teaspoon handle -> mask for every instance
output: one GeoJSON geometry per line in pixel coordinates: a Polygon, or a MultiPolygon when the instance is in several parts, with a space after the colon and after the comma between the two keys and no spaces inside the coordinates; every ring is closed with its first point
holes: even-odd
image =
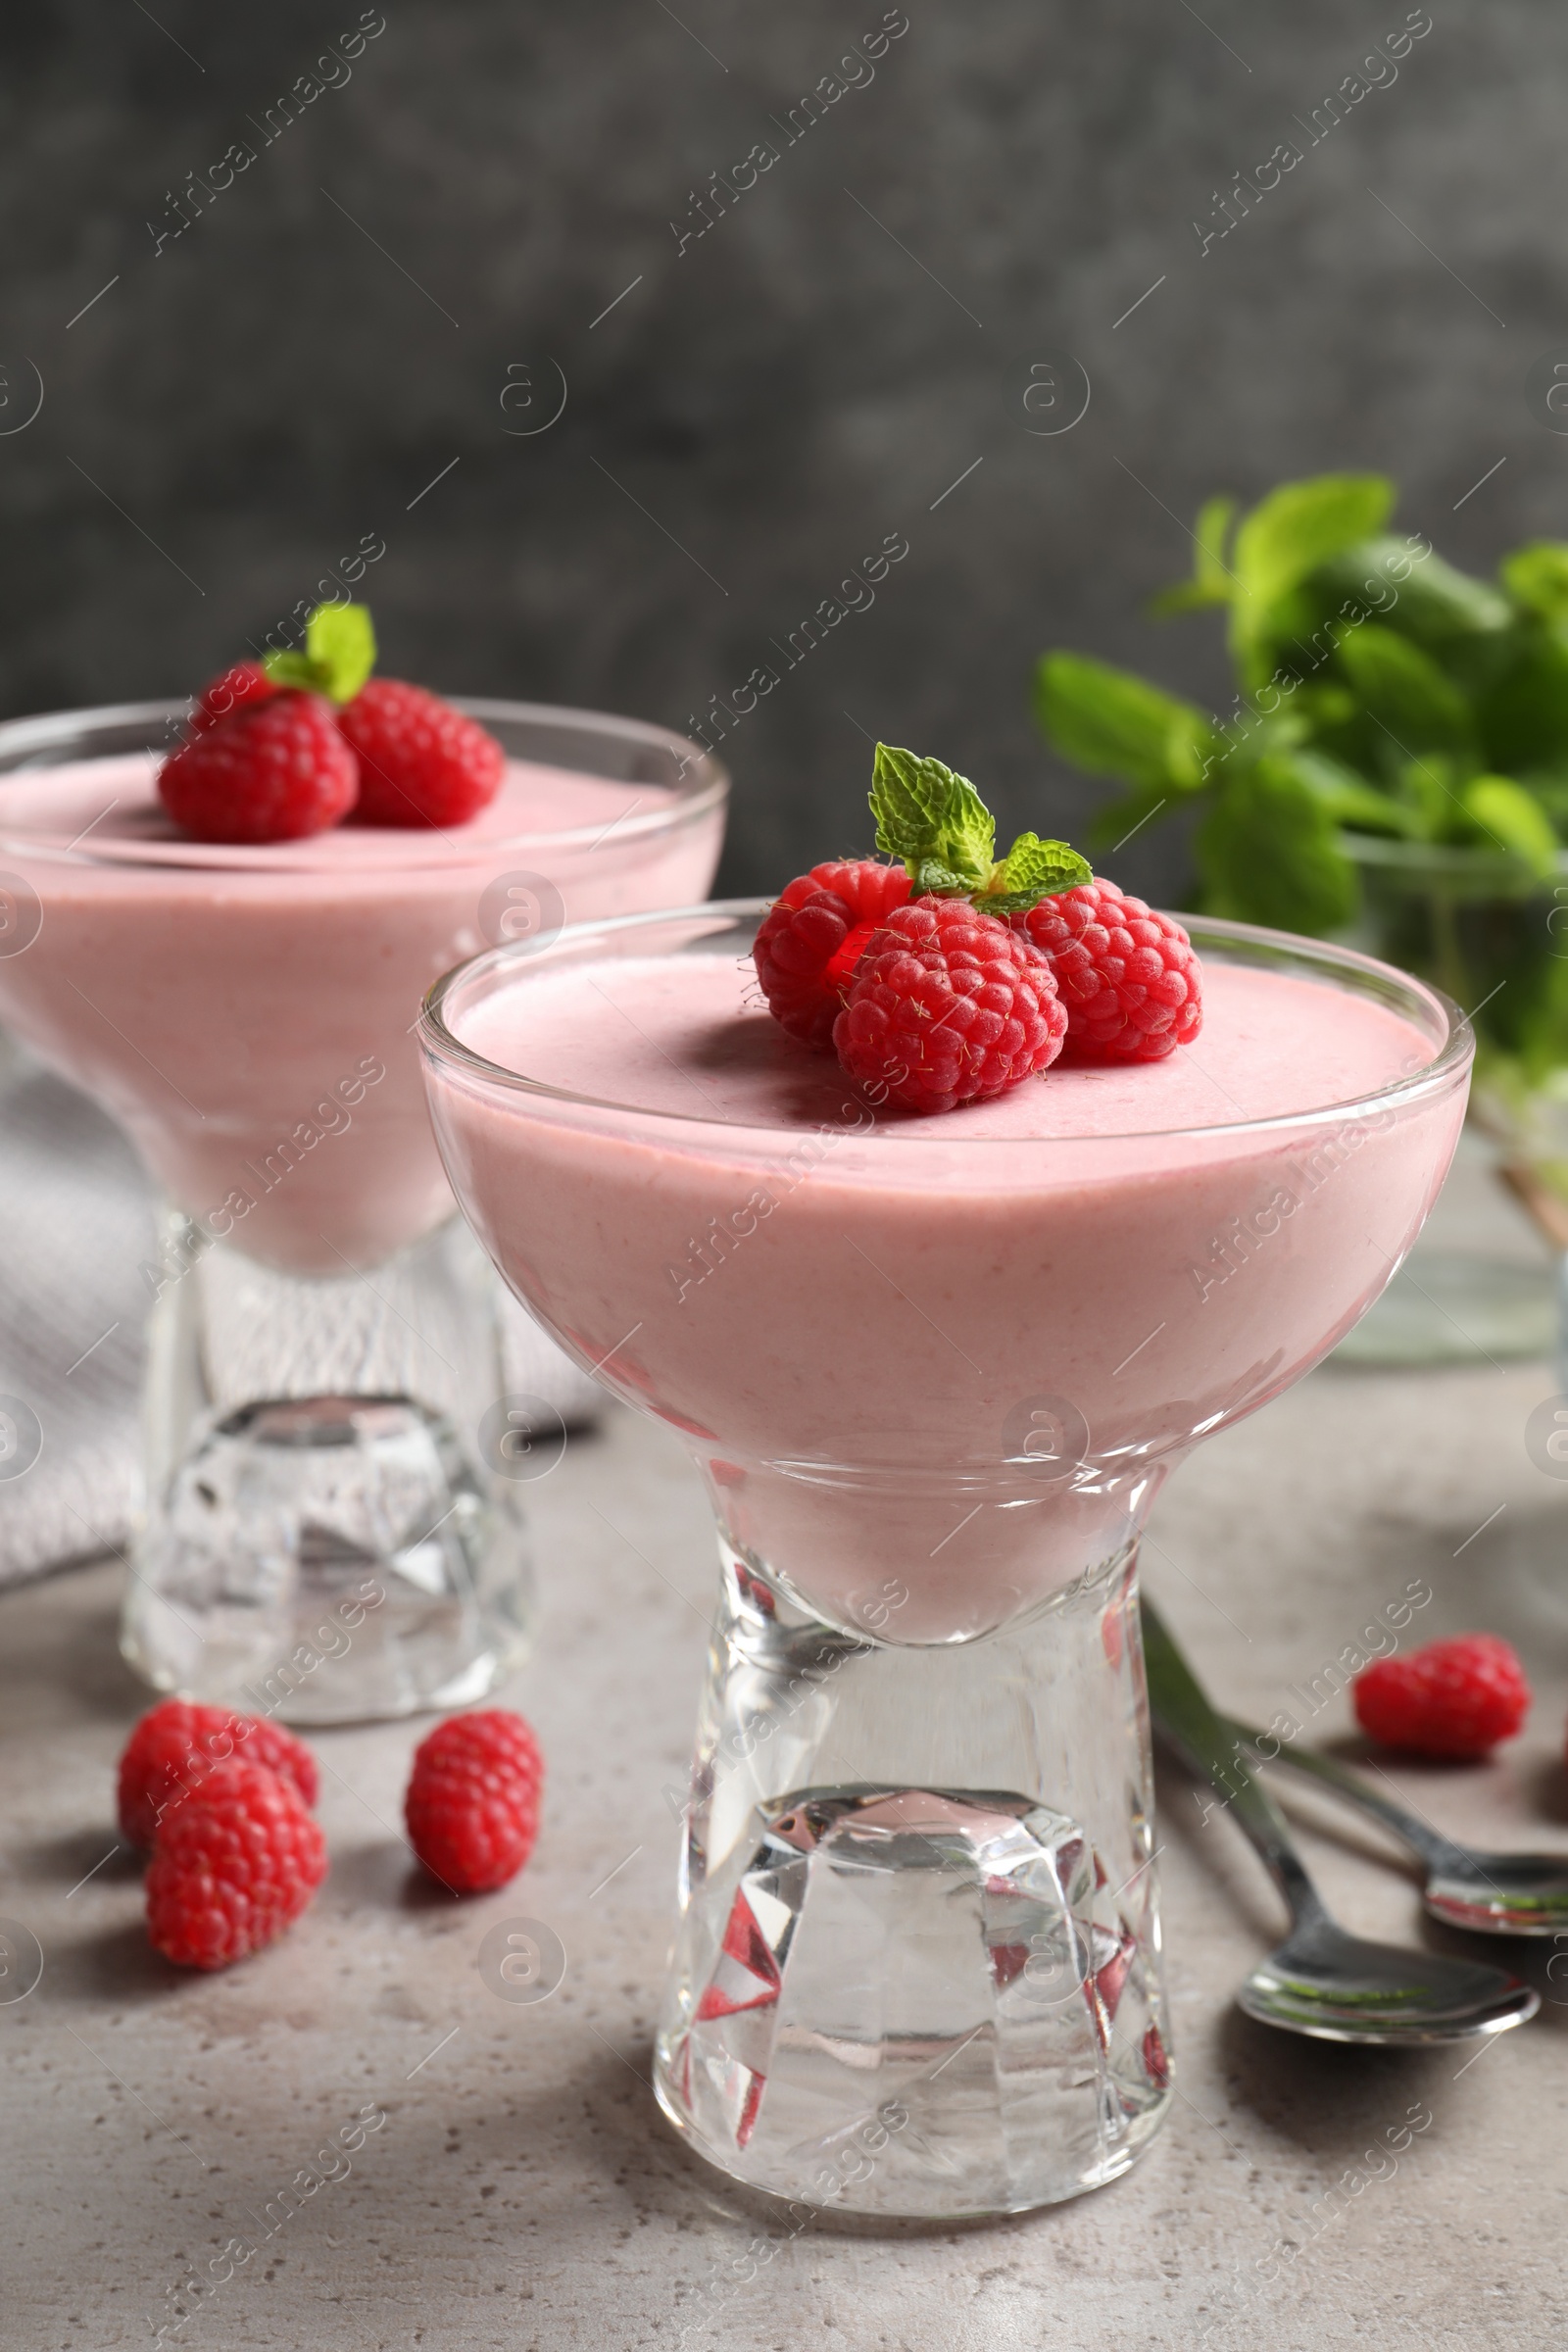
{"type": "Polygon", "coordinates": [[[1375,1818],[1430,1865],[1439,1866],[1450,1862],[1464,1850],[1381,1793],[1337,1761],[1313,1749],[1278,1740],[1242,1724],[1231,1722],[1229,1730],[1263,1762],[1281,1759],[1300,1772],[1318,1780],[1375,1818]]]}
{"type": "Polygon", "coordinates": [[[1292,1840],[1283,1817],[1249,1766],[1238,1734],[1217,1715],[1148,1595],[1142,1599],[1143,1636],[1148,1684],[1154,1728],[1163,1740],[1196,1772],[1213,1784],[1269,1871],[1286,1901],[1296,1926],[1324,1917],[1322,1904],[1292,1840]]]}

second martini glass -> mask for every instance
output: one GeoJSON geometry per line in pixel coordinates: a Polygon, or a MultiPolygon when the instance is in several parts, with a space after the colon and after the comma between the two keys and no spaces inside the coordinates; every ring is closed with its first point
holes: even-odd
{"type": "Polygon", "coordinates": [[[676,1430],[705,1477],[718,1521],[721,1593],[688,1802],[675,1952],[657,2046],[656,2084],[664,2110],[710,2161],[759,2187],[867,2212],[952,2218],[1045,2204],[1116,2177],[1145,2146],[1172,2094],[1154,1873],[1152,1782],[1137,1602],[1137,1540],[1163,1478],[1194,1443],[1273,1398],[1335,1345],[1391,1278],[1442,1185],[1463,1113],[1472,1044],[1462,1015],[1428,989],[1356,954],[1213,920],[1191,926],[1205,971],[1205,1028],[1196,1047],[1144,1068],[1060,1067],[992,1102],[931,1119],[888,1114],[747,1001],[746,963],[762,907],[745,905],[576,928],[531,960],[501,949],[451,973],[429,997],[421,1029],[436,1130],[457,1195],[506,1279],[586,1368],[676,1430]]]}

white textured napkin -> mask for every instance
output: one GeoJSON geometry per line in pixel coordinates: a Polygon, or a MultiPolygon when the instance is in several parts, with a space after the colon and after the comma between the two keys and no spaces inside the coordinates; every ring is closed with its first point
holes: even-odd
{"type": "MultiPolygon", "coordinates": [[[[0,1398],[18,1398],[24,1450],[35,1417],[42,1447],[23,1476],[7,1476],[0,1457],[0,1586],[122,1545],[137,1494],[143,1331],[151,1297],[139,1267],[155,1255],[155,1199],[138,1159],[119,1129],[83,1096],[45,1071],[0,1033],[0,1398]]],[[[509,1296],[501,1294],[507,1389],[544,1397],[573,1426],[594,1417],[602,1395],[509,1296]]]]}

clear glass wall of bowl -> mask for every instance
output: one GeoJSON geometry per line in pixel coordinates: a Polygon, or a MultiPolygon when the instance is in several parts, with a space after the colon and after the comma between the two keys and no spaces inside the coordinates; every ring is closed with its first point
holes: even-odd
{"type": "Polygon", "coordinates": [[[704,1112],[705,1075],[781,1047],[763,1014],[745,1042],[740,979],[762,908],[746,904],[578,929],[532,961],[505,950],[479,957],[433,990],[421,1027],[436,1129],[456,1193],[491,1257],[539,1317],[617,1396],[674,1429],[705,1481],[717,1522],[719,1592],[683,1825],[675,1943],[657,2042],[656,2090],[673,2125],[715,2166],[760,2188],[843,2210],[947,2219],[1042,2205],[1114,2179],[1145,2148],[1173,2096],[1137,1588],[1139,1538],[1155,1493],[1191,1446],[1275,1396],[1340,1341],[1385,1285],[1432,1206],[1463,1116],[1471,1038],[1456,1010],[1427,988],[1353,953],[1209,920],[1192,925],[1205,966],[1236,962],[1358,997],[1399,1016],[1389,1080],[1370,1097],[1289,1116],[1135,1134],[989,1139],[964,1116],[882,1120],[828,1059],[780,1073],[791,1121],[704,1112]],[[650,970],[706,957],[736,1009],[690,1033],[691,1102],[680,1114],[530,1071],[527,992],[588,969],[613,1034],[619,958],[646,1020],[650,970]],[[517,1066],[505,1066],[471,1042],[515,990],[517,1066]]]}
{"type": "Polygon", "coordinates": [[[513,762],[499,800],[464,828],[413,832],[341,827],[302,842],[236,851],[176,838],[155,803],[155,762],[178,738],[185,707],[150,705],[47,716],[0,725],[0,1019],[44,1062],[110,1111],[131,1136],[165,1201],[157,1247],[142,1271],[150,1312],[144,1502],[131,1545],[124,1621],[125,1655],[153,1686],[318,1722],[473,1699],[510,1668],[526,1637],[528,1571],[514,1461],[527,1408],[503,1393],[491,1273],[457,1217],[428,1122],[413,1029],[424,990],[454,959],[505,941],[528,953],[573,919],[612,917],[707,890],[720,847],[728,779],[695,745],[636,721],[502,702],[467,702],[513,762]]]}

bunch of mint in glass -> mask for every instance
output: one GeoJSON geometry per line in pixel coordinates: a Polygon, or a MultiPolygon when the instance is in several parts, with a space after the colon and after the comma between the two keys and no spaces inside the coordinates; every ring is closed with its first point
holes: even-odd
{"type": "Polygon", "coordinates": [[[1559,844],[1568,833],[1568,543],[1534,541],[1503,558],[1494,585],[1455,570],[1420,535],[1390,531],[1396,487],[1378,475],[1330,475],[1278,487],[1238,521],[1233,499],[1213,498],[1197,517],[1194,575],[1154,600],[1162,616],[1225,607],[1237,690],[1232,710],[1215,717],[1129,673],[1062,650],[1043,656],[1037,671],[1037,715],[1050,742],[1070,761],[1130,788],[1097,821],[1094,839],[1116,844],[1141,824],[1190,814],[1202,911],[1358,943],[1441,984],[1477,1017],[1483,1102],[1513,1142],[1568,1192],[1568,866],[1559,844]]]}

